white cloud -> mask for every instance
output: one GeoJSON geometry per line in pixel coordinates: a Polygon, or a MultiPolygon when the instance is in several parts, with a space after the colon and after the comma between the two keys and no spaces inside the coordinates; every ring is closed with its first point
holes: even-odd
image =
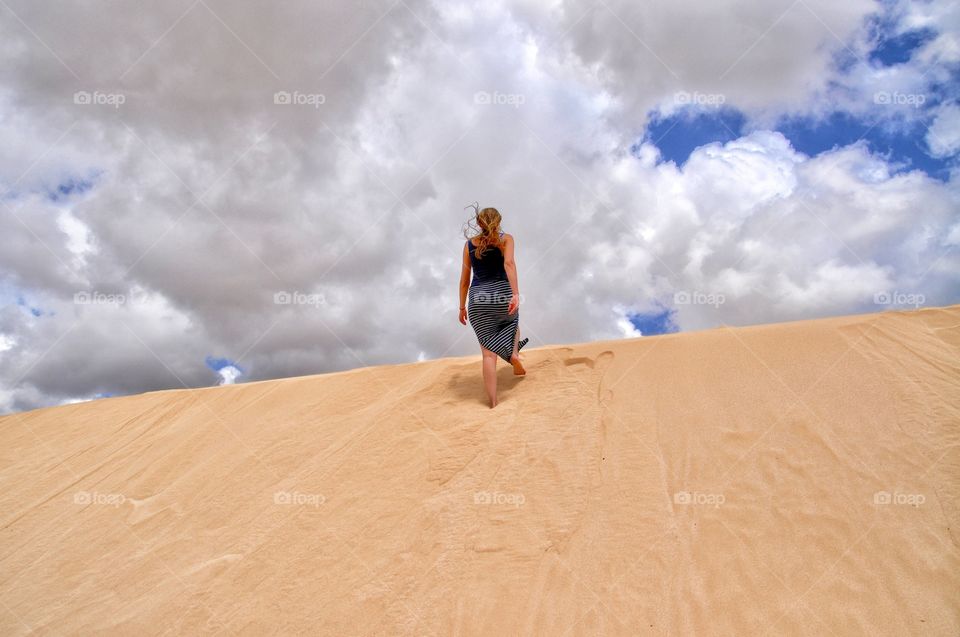
{"type": "Polygon", "coordinates": [[[243,372],[233,365],[227,365],[220,368],[217,372],[220,378],[218,385],[227,385],[234,384],[243,372]]]}
{"type": "Polygon", "coordinates": [[[953,104],[940,108],[933,123],[927,132],[926,141],[933,155],[939,157],[946,157],[954,155],[960,150],[960,106],[953,104]]]}
{"type": "Polygon", "coordinates": [[[616,320],[616,324],[621,336],[624,338],[633,338],[642,336],[641,331],[635,327],[628,317],[624,316],[616,320]]]}

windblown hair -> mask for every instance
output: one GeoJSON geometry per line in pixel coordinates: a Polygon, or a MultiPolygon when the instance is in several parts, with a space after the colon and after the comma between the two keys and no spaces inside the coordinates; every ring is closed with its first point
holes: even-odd
{"type": "Polygon", "coordinates": [[[477,202],[466,207],[475,209],[475,215],[465,223],[464,236],[471,240],[476,239],[476,257],[480,259],[489,247],[503,248],[503,243],[500,237],[501,215],[496,208],[489,207],[480,209],[477,202]]]}

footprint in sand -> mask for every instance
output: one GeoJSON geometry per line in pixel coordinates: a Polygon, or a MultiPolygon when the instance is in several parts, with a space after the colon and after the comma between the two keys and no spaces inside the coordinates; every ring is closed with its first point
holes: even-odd
{"type": "Polygon", "coordinates": [[[598,368],[602,370],[611,362],[614,357],[614,352],[607,350],[592,358],[583,356],[581,357],[570,357],[563,360],[564,366],[584,365],[592,369],[598,368]]]}

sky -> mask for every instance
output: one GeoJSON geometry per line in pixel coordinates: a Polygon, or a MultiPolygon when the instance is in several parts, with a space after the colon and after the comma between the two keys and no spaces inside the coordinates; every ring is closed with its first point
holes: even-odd
{"type": "Polygon", "coordinates": [[[849,0],[689,1],[494,0],[489,2],[160,0],[132,3],[3,1],[0,17],[0,413],[154,390],[244,382],[479,353],[474,334],[457,321],[459,270],[469,204],[497,207],[517,244],[522,331],[532,347],[960,303],[960,105],[960,3],[849,0]]]}

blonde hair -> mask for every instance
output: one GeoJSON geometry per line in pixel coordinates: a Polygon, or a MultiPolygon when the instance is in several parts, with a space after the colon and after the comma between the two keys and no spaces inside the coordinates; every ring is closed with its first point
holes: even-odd
{"type": "Polygon", "coordinates": [[[478,203],[474,203],[465,208],[473,207],[475,211],[474,217],[466,222],[464,230],[465,237],[470,240],[476,239],[476,258],[481,258],[484,252],[491,247],[502,248],[503,244],[500,234],[502,219],[498,209],[490,207],[480,209],[478,203]]]}

